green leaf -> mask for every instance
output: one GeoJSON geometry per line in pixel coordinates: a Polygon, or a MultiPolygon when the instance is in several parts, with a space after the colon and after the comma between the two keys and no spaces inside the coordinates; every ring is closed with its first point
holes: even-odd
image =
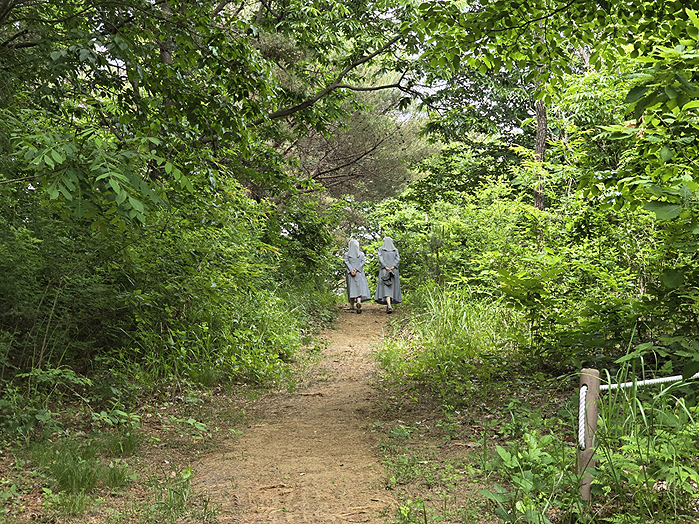
{"type": "Polygon", "coordinates": [[[655,212],[657,220],[670,220],[678,217],[681,211],[681,205],[673,204],[666,202],[655,201],[646,203],[643,208],[649,211],[655,212]]]}
{"type": "Polygon", "coordinates": [[[682,424],[678,417],[674,414],[670,412],[666,412],[662,410],[659,410],[658,415],[658,420],[662,425],[674,428],[681,428],[682,424]]]}
{"type": "Polygon", "coordinates": [[[687,103],[682,107],[682,111],[686,111],[686,110],[694,108],[699,107],[699,100],[693,100],[687,103]]]}
{"type": "Polygon", "coordinates": [[[73,200],[73,196],[70,192],[67,187],[62,184],[59,184],[58,187],[61,193],[67,201],[71,201],[73,200]]]}
{"type": "Polygon", "coordinates": [[[489,490],[485,489],[478,490],[478,494],[484,497],[494,501],[498,503],[503,503],[507,501],[507,496],[504,494],[495,493],[489,490]]]}
{"type": "Polygon", "coordinates": [[[48,193],[50,198],[53,200],[57,199],[59,195],[59,192],[56,186],[58,185],[55,181],[54,183],[50,185],[47,189],[47,193],[48,193]]]}
{"type": "Polygon", "coordinates": [[[496,446],[496,450],[498,454],[506,465],[509,466],[512,460],[512,454],[501,446],[496,446]]]}
{"type": "Polygon", "coordinates": [[[673,155],[673,153],[669,146],[665,145],[663,145],[660,150],[660,157],[663,162],[667,162],[672,159],[673,155]]]}
{"type": "Polygon", "coordinates": [[[636,86],[630,90],[625,99],[625,104],[631,104],[635,102],[644,96],[648,91],[648,86],[636,86]]]}
{"type": "Polygon", "coordinates": [[[685,275],[683,271],[675,269],[665,270],[661,275],[661,281],[664,286],[668,289],[676,289],[680,287],[684,282],[685,275]]]}
{"type": "Polygon", "coordinates": [[[138,200],[130,196],[129,197],[129,202],[132,207],[137,211],[142,214],[144,210],[144,207],[142,203],[138,200]]]}
{"type": "Polygon", "coordinates": [[[651,106],[656,103],[657,97],[654,93],[648,96],[637,101],[634,111],[634,117],[637,121],[642,117],[644,112],[647,107],[651,106]]]}
{"type": "Polygon", "coordinates": [[[682,375],[685,380],[691,377],[699,371],[699,361],[692,361],[685,366],[682,371],[682,375]]]}
{"type": "Polygon", "coordinates": [[[690,91],[692,92],[696,92],[699,88],[695,85],[689,82],[680,72],[676,71],[675,74],[675,78],[686,88],[690,91]]]}
{"type": "Polygon", "coordinates": [[[52,148],[51,152],[51,156],[55,161],[58,164],[62,163],[65,159],[65,156],[63,155],[58,151],[52,148]]]}

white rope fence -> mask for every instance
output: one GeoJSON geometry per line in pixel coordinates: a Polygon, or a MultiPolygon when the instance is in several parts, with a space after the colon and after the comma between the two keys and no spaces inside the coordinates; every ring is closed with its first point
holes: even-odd
{"type": "MultiPolygon", "coordinates": [[[[682,375],[673,376],[639,381],[633,381],[615,384],[600,384],[599,388],[600,391],[631,387],[635,384],[638,387],[649,385],[682,381],[683,377],[682,375]]],[[[699,377],[699,373],[697,373],[687,379],[688,380],[699,377]]]]}
{"type": "MultiPolygon", "coordinates": [[[[607,384],[599,384],[599,391],[627,388],[633,386],[640,387],[648,385],[676,382],[683,380],[683,375],[681,375],[638,381],[633,381],[621,383],[607,384]]],[[[579,413],[578,436],[578,446],[581,451],[586,450],[585,427],[587,396],[588,385],[581,385],[579,393],[579,413]]],[[[699,373],[696,373],[687,379],[688,380],[699,378],[699,373]]]]}
{"type": "Polygon", "coordinates": [[[588,386],[585,384],[580,387],[579,396],[579,416],[578,439],[578,446],[581,451],[584,451],[586,448],[585,435],[585,423],[586,403],[587,392],[588,386]]]}

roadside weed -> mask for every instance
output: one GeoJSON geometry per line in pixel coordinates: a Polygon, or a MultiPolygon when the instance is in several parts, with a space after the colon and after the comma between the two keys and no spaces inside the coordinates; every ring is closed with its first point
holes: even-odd
{"type": "MultiPolygon", "coordinates": [[[[597,453],[599,463],[592,487],[594,495],[610,500],[613,505],[624,508],[625,513],[630,516],[650,515],[668,522],[681,522],[697,518],[699,511],[696,501],[699,496],[699,469],[696,463],[696,443],[699,438],[698,407],[686,402],[686,385],[680,382],[658,386],[618,388],[604,393],[601,399],[597,453]],[[628,491],[635,493],[635,504],[629,508],[625,503],[625,495],[628,491]]],[[[620,381],[634,375],[627,366],[621,369],[613,381],[620,381]]]]}
{"type": "Polygon", "coordinates": [[[193,474],[192,469],[188,467],[181,471],[173,477],[167,474],[165,482],[156,477],[151,478],[149,482],[154,494],[155,502],[150,505],[147,522],[160,523],[164,522],[173,524],[183,517],[191,517],[202,523],[216,522],[217,506],[211,502],[206,494],[202,492],[195,492],[190,484],[193,474]]]}
{"type": "Polygon", "coordinates": [[[88,492],[95,488],[100,477],[101,465],[97,455],[97,444],[93,441],[82,443],[68,440],[64,442],[53,444],[48,442],[39,444],[33,449],[32,455],[34,460],[55,482],[60,491],[72,493],[88,492]]]}
{"type": "Polygon", "coordinates": [[[102,455],[104,438],[99,437],[81,440],[73,439],[64,439],[56,442],[44,441],[36,444],[30,449],[31,461],[38,469],[37,476],[43,480],[43,508],[58,515],[75,517],[81,515],[93,505],[93,496],[97,496],[100,486],[112,490],[123,488],[136,477],[130,472],[129,465],[122,459],[117,458],[107,462],[102,455]]]}
{"type": "Polygon", "coordinates": [[[399,502],[386,517],[391,517],[390,523],[405,524],[432,522],[465,522],[474,521],[474,516],[482,513],[482,502],[466,494],[477,491],[474,482],[478,482],[481,474],[470,465],[476,459],[463,451],[473,449],[459,441],[457,413],[449,411],[450,406],[446,406],[443,417],[430,422],[422,420],[412,423],[397,420],[393,425],[374,424],[375,431],[382,432],[381,447],[386,474],[385,487],[393,492],[399,502]]]}
{"type": "Polygon", "coordinates": [[[81,515],[89,508],[92,503],[91,499],[84,491],[73,493],[55,493],[48,488],[43,488],[43,507],[54,512],[64,516],[77,516],[81,515]]]}
{"type": "Polygon", "coordinates": [[[579,507],[582,503],[576,497],[578,478],[574,470],[574,453],[550,434],[540,435],[536,430],[524,434],[523,442],[515,441],[506,446],[497,446],[492,468],[498,471],[504,480],[508,482],[510,490],[495,483],[492,489],[482,489],[479,493],[495,503],[495,513],[506,522],[525,522],[535,524],[549,524],[547,513],[556,505],[561,505],[572,513],[580,513],[579,507]]]}
{"type": "MultiPolygon", "coordinates": [[[[491,382],[493,372],[508,355],[514,352],[517,335],[513,328],[513,313],[498,301],[479,299],[467,290],[455,287],[446,288],[430,285],[422,288],[412,295],[412,313],[409,326],[405,326],[402,336],[387,340],[375,354],[387,377],[396,382],[416,381],[439,395],[445,402],[456,405],[465,395],[482,394],[481,384],[486,381],[491,382]]],[[[498,383],[491,383],[494,389],[498,383]]]]}
{"type": "Polygon", "coordinates": [[[128,464],[122,462],[118,459],[116,459],[103,468],[103,479],[106,486],[112,489],[117,489],[122,487],[129,483],[129,481],[134,479],[134,474],[129,473],[129,469],[128,464]]]}
{"type": "Polygon", "coordinates": [[[107,435],[105,441],[105,446],[112,456],[119,457],[125,457],[133,454],[141,443],[141,436],[134,430],[130,431],[118,431],[107,435]]]}

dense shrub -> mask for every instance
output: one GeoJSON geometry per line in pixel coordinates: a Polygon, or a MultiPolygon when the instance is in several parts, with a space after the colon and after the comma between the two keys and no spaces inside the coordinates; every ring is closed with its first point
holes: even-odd
{"type": "MultiPolygon", "coordinates": [[[[332,238],[322,211],[305,202],[298,203],[299,212],[291,218],[286,211],[251,199],[234,182],[216,190],[203,186],[197,197],[172,207],[151,211],[147,223],[116,223],[112,229],[92,229],[78,218],[57,213],[50,202],[42,202],[39,194],[24,196],[31,210],[8,207],[0,212],[0,268],[7,277],[0,280],[0,380],[3,386],[1,427],[11,432],[30,432],[50,419],[50,404],[62,391],[74,398],[93,384],[65,381],[69,374],[106,376],[113,390],[123,391],[128,383],[137,383],[146,393],[152,387],[174,381],[187,381],[207,386],[223,381],[266,383],[284,377],[299,349],[310,341],[309,334],[334,314],[333,280],[325,277],[333,274],[332,238]],[[45,391],[32,376],[60,369],[53,386],[45,391]],[[303,227],[291,236],[278,233],[281,223],[292,221],[303,227]]],[[[115,393],[109,388],[94,388],[94,402],[111,402],[115,393]]],[[[135,401],[135,395],[125,395],[123,402],[135,401]]]]}
{"type": "MultiPolygon", "coordinates": [[[[492,182],[471,194],[463,194],[459,205],[438,200],[425,212],[409,202],[388,201],[376,210],[377,220],[385,233],[394,237],[401,254],[401,273],[407,290],[415,292],[429,282],[468,289],[471,296],[486,300],[503,300],[516,311],[520,322],[518,345],[535,365],[575,367],[598,360],[602,353],[607,364],[625,351],[631,336],[642,337],[646,332],[636,328],[641,323],[657,326],[659,308],[650,308],[652,282],[658,282],[658,274],[667,257],[657,248],[658,240],[652,216],[640,210],[617,212],[611,221],[593,202],[572,195],[543,211],[534,208],[506,182],[492,182]]],[[[665,322],[665,329],[675,329],[673,323],[665,322]]]]}

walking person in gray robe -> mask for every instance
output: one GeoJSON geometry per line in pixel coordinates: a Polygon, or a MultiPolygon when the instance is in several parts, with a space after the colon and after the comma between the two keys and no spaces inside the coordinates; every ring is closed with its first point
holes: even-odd
{"type": "Polygon", "coordinates": [[[365,258],[365,254],[361,251],[357,240],[353,239],[349,241],[349,246],[344,258],[346,270],[346,281],[348,298],[350,306],[350,311],[355,311],[361,314],[362,301],[371,299],[366,277],[364,272],[365,258]]]}
{"type": "Polygon", "coordinates": [[[387,236],[383,240],[383,244],[378,249],[379,271],[377,287],[375,297],[375,301],[381,304],[387,304],[387,313],[392,313],[393,309],[392,304],[396,304],[401,302],[401,294],[399,272],[400,257],[398,251],[394,246],[392,238],[387,236]]]}

